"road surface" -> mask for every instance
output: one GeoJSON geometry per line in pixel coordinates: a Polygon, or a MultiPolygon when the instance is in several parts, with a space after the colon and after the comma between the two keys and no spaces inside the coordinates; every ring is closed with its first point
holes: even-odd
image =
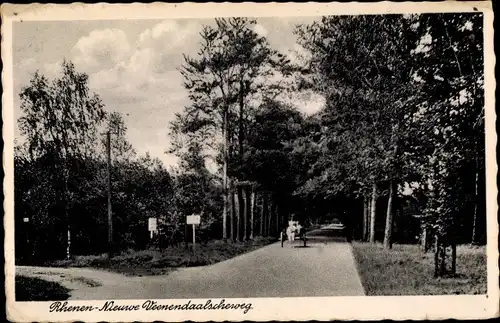
{"type": "Polygon", "coordinates": [[[183,268],[161,276],[133,277],[93,269],[69,268],[16,267],[17,274],[39,277],[48,280],[57,281],[72,290],[70,299],[83,300],[123,299],[216,298],[277,297],[334,296],[348,296],[365,295],[356,268],[350,244],[332,239],[314,239],[324,235],[311,232],[311,239],[305,249],[299,240],[293,246],[287,243],[282,248],[279,242],[239,256],[210,266],[183,268]]]}

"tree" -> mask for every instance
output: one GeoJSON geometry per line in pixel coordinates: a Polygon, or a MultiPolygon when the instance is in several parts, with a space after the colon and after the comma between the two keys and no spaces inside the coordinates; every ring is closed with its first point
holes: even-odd
{"type": "Polygon", "coordinates": [[[105,114],[101,100],[96,94],[91,94],[88,85],[88,75],[76,71],[74,66],[71,62],[66,61],[62,62],[62,76],[50,83],[48,79],[37,72],[30,81],[30,85],[22,89],[20,94],[23,116],[19,118],[19,129],[28,142],[28,152],[32,160],[38,159],[50,153],[54,158],[54,174],[58,174],[57,182],[63,189],[63,195],[58,202],[63,204],[67,227],[67,247],[66,254],[69,259],[71,252],[71,238],[72,222],[68,211],[73,201],[73,197],[68,185],[72,170],[78,160],[89,158],[95,150],[96,137],[99,124],[104,120],[105,114]]]}
{"type": "MultiPolygon", "coordinates": [[[[111,155],[114,163],[119,163],[129,161],[136,157],[136,152],[126,137],[127,131],[127,127],[121,113],[115,111],[108,114],[107,117],[107,123],[105,131],[109,131],[111,135],[111,155]]],[[[106,145],[106,139],[104,135],[102,138],[101,144],[103,148],[103,156],[105,151],[106,145]]]]}
{"type": "Polygon", "coordinates": [[[201,135],[203,141],[210,147],[215,148],[213,140],[222,137],[222,180],[224,205],[222,218],[223,222],[223,238],[227,239],[227,231],[226,224],[228,204],[228,175],[230,163],[232,159],[231,152],[239,152],[240,160],[244,150],[245,120],[249,109],[248,98],[262,91],[272,92],[275,88],[266,84],[266,77],[270,76],[275,69],[285,62],[283,57],[271,49],[266,39],[258,35],[253,28],[257,21],[244,18],[232,18],[230,19],[216,19],[216,28],[205,26],[201,33],[201,43],[198,58],[185,57],[185,62],[181,68],[181,72],[185,80],[185,86],[190,92],[191,105],[186,107],[183,114],[179,114],[172,128],[173,133],[188,135],[201,135]],[[233,149],[233,138],[237,132],[238,150],[233,149]]]}
{"type": "Polygon", "coordinates": [[[435,235],[436,275],[440,276],[450,272],[454,275],[456,268],[456,243],[461,234],[460,225],[470,228],[467,239],[471,238],[471,231],[474,232],[479,211],[484,217],[484,192],[480,183],[480,177],[484,176],[484,90],[482,34],[482,16],[478,14],[440,14],[436,15],[421,15],[415,28],[422,36],[415,56],[421,61],[425,60],[426,64],[417,71],[427,101],[422,105],[418,122],[421,130],[419,151],[425,151],[426,158],[420,158],[415,173],[421,176],[421,181],[430,183],[422,188],[428,199],[424,212],[428,215],[428,221],[435,235]],[[446,249],[451,245],[451,269],[446,269],[446,249]]]}

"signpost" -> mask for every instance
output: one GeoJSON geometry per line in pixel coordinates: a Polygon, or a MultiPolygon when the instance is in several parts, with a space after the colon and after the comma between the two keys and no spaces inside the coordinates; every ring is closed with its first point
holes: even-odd
{"type": "Polygon", "coordinates": [[[157,231],[157,218],[149,218],[148,221],[148,229],[150,232],[150,237],[152,240],[153,236],[153,233],[157,231]]]}
{"type": "Polygon", "coordinates": [[[195,250],[195,226],[200,224],[201,220],[201,216],[199,215],[191,215],[186,217],[186,224],[190,224],[192,225],[193,235],[193,250],[195,250]]]}

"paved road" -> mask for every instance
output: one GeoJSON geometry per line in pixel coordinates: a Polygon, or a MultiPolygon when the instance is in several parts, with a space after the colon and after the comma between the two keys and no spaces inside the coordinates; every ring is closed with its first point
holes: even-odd
{"type": "MultiPolygon", "coordinates": [[[[331,296],[346,296],[365,295],[355,265],[350,244],[332,239],[312,239],[306,248],[299,247],[303,244],[297,240],[293,247],[286,242],[283,248],[279,242],[257,250],[210,266],[187,268],[183,268],[164,276],[128,277],[113,273],[90,269],[68,268],[17,267],[18,274],[29,275],[60,282],[72,290],[70,299],[138,299],[155,298],[159,299],[178,298],[218,298],[331,296]]],[[[312,232],[311,237],[320,237],[324,235],[312,232]]]]}

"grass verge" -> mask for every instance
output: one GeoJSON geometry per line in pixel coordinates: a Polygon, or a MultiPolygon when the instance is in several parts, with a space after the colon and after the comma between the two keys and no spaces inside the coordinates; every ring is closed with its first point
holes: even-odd
{"type": "Polygon", "coordinates": [[[433,278],[434,262],[432,253],[425,254],[415,245],[394,245],[392,250],[386,250],[379,244],[372,245],[365,243],[353,242],[352,244],[359,274],[367,295],[422,295],[467,294],[487,294],[487,280],[486,251],[485,247],[457,246],[457,276],[448,278],[433,278]]]}
{"type": "Polygon", "coordinates": [[[276,238],[257,238],[251,241],[241,242],[225,243],[221,241],[212,241],[205,244],[196,244],[196,250],[192,251],[190,245],[188,250],[183,246],[166,248],[162,251],[158,250],[129,250],[121,253],[110,260],[108,260],[106,255],[90,256],[77,256],[69,260],[60,260],[45,264],[48,266],[61,267],[87,267],[103,269],[132,276],[145,276],[166,274],[177,268],[201,266],[208,265],[223,261],[259,248],[274,242],[276,242],[276,238]]]}
{"type": "Polygon", "coordinates": [[[69,289],[66,288],[55,282],[50,282],[37,278],[21,276],[15,276],[15,293],[16,301],[60,301],[65,300],[69,298],[69,289]]]}

